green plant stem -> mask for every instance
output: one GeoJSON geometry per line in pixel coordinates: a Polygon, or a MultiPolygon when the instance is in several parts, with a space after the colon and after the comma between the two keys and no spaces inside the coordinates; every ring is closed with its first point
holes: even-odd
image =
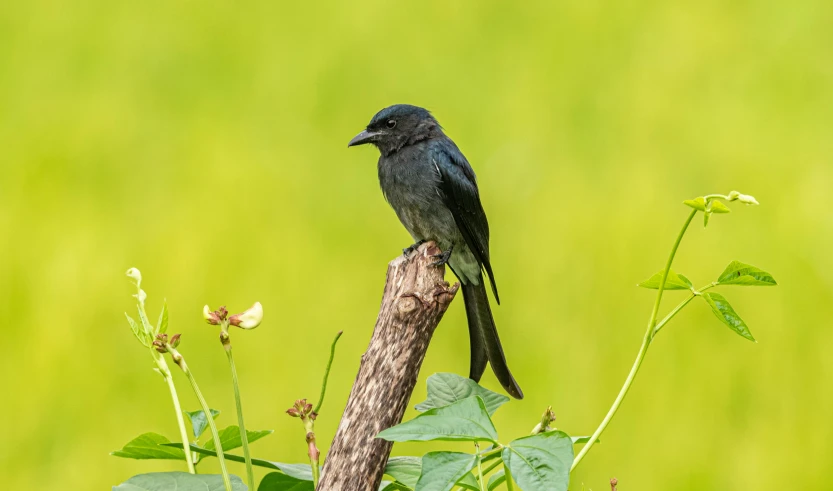
{"type": "Polygon", "coordinates": [[[223,478],[226,491],[232,491],[232,487],[229,475],[226,466],[220,437],[215,423],[211,415],[210,409],[199,388],[193,375],[182,357],[178,353],[174,352],[174,356],[180,358],[177,363],[186,375],[199,402],[203,410],[212,433],[218,460],[223,478]]]}
{"type": "Polygon", "coordinates": [[[193,456],[188,444],[189,440],[181,408],[172,375],[163,357],[159,356],[155,356],[160,371],[168,386],[172,399],[177,418],[183,444],[183,449],[189,473],[196,474],[196,471],[193,460],[193,456]]]}
{"type": "Polygon", "coordinates": [[[484,452],[480,455],[482,462],[486,462],[495,458],[500,457],[503,450],[503,445],[499,445],[496,447],[491,449],[484,452]]]}
{"type": "Polygon", "coordinates": [[[245,428],[242,404],[239,386],[238,378],[232,352],[231,344],[224,345],[229,363],[232,376],[236,406],[240,433],[247,474],[247,480],[250,491],[255,489],[255,483],[247,433],[245,428]]]}
{"type": "Polygon", "coordinates": [[[690,295],[673,309],[669,314],[660,321],[657,324],[653,331],[653,338],[660,331],[665,324],[666,324],[694,298],[701,295],[703,292],[717,286],[717,282],[714,282],[698,290],[692,291],[690,295]]]}
{"type": "Polygon", "coordinates": [[[326,390],[328,378],[334,358],[335,353],[336,345],[339,339],[343,333],[343,331],[339,331],[336,335],[332,343],[330,353],[329,359],[325,370],[320,396],[318,400],[317,404],[313,410],[313,412],[317,414],[319,413],[325,397],[326,390]]]}
{"type": "Polygon", "coordinates": [[[502,461],[498,460],[486,468],[482,473],[487,474],[494,470],[497,467],[502,464],[502,461]]]}
{"type": "Polygon", "coordinates": [[[310,416],[303,418],[303,421],[306,433],[305,440],[308,446],[308,454],[310,461],[313,479],[314,489],[317,488],[320,477],[320,452],[317,447],[316,443],[314,427],[314,421],[310,416]]]}
{"type": "Polygon", "coordinates": [[[512,475],[509,469],[509,468],[504,465],[505,481],[507,489],[507,491],[514,491],[514,487],[512,477],[512,475]]]}
{"type": "Polygon", "coordinates": [[[656,297],[647,329],[633,365],[620,391],[608,412],[587,443],[575,458],[571,468],[571,473],[583,459],[599,438],[617,412],[629,390],[641,366],[654,335],[657,324],[657,319],[663,293],[674,258],[685,233],[698,210],[692,210],[679,233],[668,257],[656,297]]]}
{"type": "Polygon", "coordinates": [[[484,478],[484,474],[482,468],[482,462],[481,460],[479,444],[475,441],[476,455],[477,465],[479,486],[481,491],[487,491],[487,485],[484,478]]]}

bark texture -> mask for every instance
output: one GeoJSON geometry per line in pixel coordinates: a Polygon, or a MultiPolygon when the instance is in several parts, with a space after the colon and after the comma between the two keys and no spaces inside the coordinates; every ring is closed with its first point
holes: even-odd
{"type": "Polygon", "coordinates": [[[421,246],[407,258],[401,256],[389,263],[381,307],[370,343],[364,355],[343,415],[327,457],[318,491],[377,491],[393,444],[374,437],[381,431],[400,423],[417,380],[418,374],[433,333],[456,293],[458,285],[451,287],[444,280],[444,267],[431,266],[436,259],[430,256],[441,252],[432,241],[421,246]]]}

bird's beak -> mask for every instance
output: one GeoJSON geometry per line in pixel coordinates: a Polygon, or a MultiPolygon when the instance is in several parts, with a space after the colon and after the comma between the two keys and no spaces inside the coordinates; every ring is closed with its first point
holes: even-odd
{"type": "Polygon", "coordinates": [[[348,147],[356,146],[374,142],[375,138],[381,134],[378,132],[371,132],[364,130],[353,138],[352,138],[348,144],[348,147]]]}

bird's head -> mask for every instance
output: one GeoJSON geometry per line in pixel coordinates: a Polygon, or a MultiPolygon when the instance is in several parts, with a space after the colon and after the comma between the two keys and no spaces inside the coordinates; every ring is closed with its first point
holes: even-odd
{"type": "Polygon", "coordinates": [[[364,131],[355,136],[347,145],[354,146],[371,143],[377,147],[384,156],[390,155],[409,145],[425,140],[442,135],[442,130],[436,119],[425,108],[404,104],[398,104],[383,109],[374,116],[364,131]]]}

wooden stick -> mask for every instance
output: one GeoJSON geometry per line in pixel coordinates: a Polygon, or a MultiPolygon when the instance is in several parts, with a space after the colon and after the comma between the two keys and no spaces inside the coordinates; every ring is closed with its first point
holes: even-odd
{"type": "Polygon", "coordinates": [[[381,431],[400,423],[416,383],[419,371],[433,333],[456,293],[459,285],[450,286],[444,280],[445,268],[431,265],[437,259],[432,256],[441,252],[432,241],[422,245],[407,258],[400,256],[389,263],[381,307],[369,346],[361,360],[361,365],[337,431],[327,457],[318,491],[377,491],[393,444],[374,437],[381,431]]]}

